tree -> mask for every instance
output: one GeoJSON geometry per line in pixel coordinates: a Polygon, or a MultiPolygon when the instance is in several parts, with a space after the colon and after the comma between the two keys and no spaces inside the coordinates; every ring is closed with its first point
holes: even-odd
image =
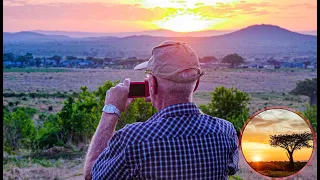
{"type": "Polygon", "coordinates": [[[205,113],[212,116],[225,119],[231,122],[234,126],[239,136],[242,127],[245,122],[249,117],[247,105],[250,99],[249,94],[245,92],[242,92],[235,88],[229,88],[231,89],[226,88],[223,86],[219,87],[218,87],[210,94],[212,95],[211,100],[211,102],[207,105],[200,105],[199,108],[205,113]]]}
{"type": "Polygon", "coordinates": [[[308,148],[312,148],[312,145],[309,144],[309,141],[313,140],[312,134],[307,132],[303,132],[305,133],[297,134],[299,133],[290,134],[270,135],[270,139],[269,141],[271,146],[274,147],[279,147],[284,149],[287,151],[286,153],[289,160],[289,169],[290,171],[294,171],[294,165],[293,154],[295,150],[299,150],[304,147],[308,148]]]}
{"type": "Polygon", "coordinates": [[[307,61],[303,62],[303,63],[305,67],[306,69],[307,67],[307,66],[311,64],[311,61],[307,61]]]}
{"type": "Polygon", "coordinates": [[[303,113],[304,116],[308,118],[309,121],[315,132],[316,134],[317,132],[317,106],[313,105],[314,106],[309,106],[307,103],[305,111],[303,113]]]}
{"type": "Polygon", "coordinates": [[[22,67],[23,67],[23,65],[27,62],[25,56],[18,56],[15,61],[18,62],[20,62],[22,67]]]}
{"type": "Polygon", "coordinates": [[[104,63],[103,59],[98,58],[94,58],[93,61],[94,64],[97,65],[101,65],[99,66],[103,65],[103,61],[104,63]]]}
{"type": "Polygon", "coordinates": [[[126,58],[129,60],[139,60],[135,57],[128,57],[130,58],[126,58]]]}
{"type": "Polygon", "coordinates": [[[316,105],[317,105],[317,78],[314,78],[310,79],[306,79],[303,81],[298,81],[296,85],[295,89],[293,89],[290,93],[297,95],[304,95],[309,97],[310,99],[309,103],[311,105],[309,106],[316,105]]]}
{"type": "Polygon", "coordinates": [[[30,108],[18,107],[15,111],[11,112],[9,112],[5,107],[3,110],[4,114],[3,117],[3,131],[4,139],[3,137],[4,143],[3,141],[5,149],[9,152],[14,151],[20,147],[30,147],[32,146],[35,133],[35,127],[31,118],[36,113],[36,109],[30,108]]]}
{"type": "Polygon", "coordinates": [[[37,57],[36,59],[35,57],[35,63],[37,67],[39,67],[41,63],[41,58],[37,57]]]}
{"type": "Polygon", "coordinates": [[[244,59],[240,56],[238,54],[234,53],[235,54],[230,54],[226,56],[222,59],[222,63],[227,63],[231,64],[231,68],[234,68],[236,64],[237,65],[241,63],[244,63],[244,59]]]}
{"type": "Polygon", "coordinates": [[[216,61],[218,60],[213,56],[206,56],[202,58],[200,58],[200,62],[203,63],[217,62],[216,61]]]}
{"type": "Polygon", "coordinates": [[[79,59],[77,57],[73,56],[66,56],[66,60],[74,60],[79,59]]]}
{"type": "Polygon", "coordinates": [[[86,60],[93,61],[94,57],[88,56],[90,57],[86,57],[86,60]]]}
{"type": "Polygon", "coordinates": [[[15,57],[14,59],[14,54],[12,53],[4,53],[3,56],[3,61],[14,61],[15,57]]]}
{"type": "Polygon", "coordinates": [[[62,57],[57,55],[55,55],[47,59],[54,60],[55,61],[57,65],[59,65],[62,59],[62,57]]]}

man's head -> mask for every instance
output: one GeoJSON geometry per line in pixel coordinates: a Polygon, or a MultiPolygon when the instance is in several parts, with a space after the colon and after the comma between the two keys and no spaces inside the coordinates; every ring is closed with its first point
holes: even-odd
{"type": "Polygon", "coordinates": [[[192,48],[183,42],[171,41],[164,41],[159,45],[153,48],[151,58],[146,62],[137,65],[134,69],[146,69],[146,73],[148,74],[149,87],[150,91],[150,97],[153,104],[158,110],[163,108],[168,104],[180,103],[190,101],[192,100],[192,93],[195,88],[196,83],[203,74],[203,72],[200,67],[199,60],[197,55],[192,48]]]}

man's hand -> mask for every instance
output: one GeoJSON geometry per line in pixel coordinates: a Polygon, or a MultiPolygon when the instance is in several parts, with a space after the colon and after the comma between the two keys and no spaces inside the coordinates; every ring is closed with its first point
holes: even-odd
{"type": "Polygon", "coordinates": [[[128,98],[130,84],[130,80],[131,79],[127,78],[122,82],[124,83],[120,83],[114,87],[110,88],[107,92],[106,95],[105,104],[111,104],[118,108],[121,112],[125,111],[134,99],[132,98],[128,98]]]}

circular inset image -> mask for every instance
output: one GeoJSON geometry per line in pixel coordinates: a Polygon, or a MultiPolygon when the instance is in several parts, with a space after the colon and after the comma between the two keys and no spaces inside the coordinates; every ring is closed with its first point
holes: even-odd
{"type": "Polygon", "coordinates": [[[283,107],[270,107],[272,108],[267,108],[256,113],[248,120],[243,129],[241,137],[241,148],[245,159],[251,168],[262,175],[270,177],[282,177],[293,176],[307,164],[312,154],[314,146],[314,132],[309,123],[309,121],[302,116],[298,114],[293,110],[283,107]]]}

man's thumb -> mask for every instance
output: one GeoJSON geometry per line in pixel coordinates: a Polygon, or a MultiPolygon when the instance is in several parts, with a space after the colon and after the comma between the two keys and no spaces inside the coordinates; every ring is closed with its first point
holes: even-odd
{"type": "Polygon", "coordinates": [[[130,83],[130,78],[126,78],[123,82],[124,86],[128,87],[129,89],[130,83]]]}

